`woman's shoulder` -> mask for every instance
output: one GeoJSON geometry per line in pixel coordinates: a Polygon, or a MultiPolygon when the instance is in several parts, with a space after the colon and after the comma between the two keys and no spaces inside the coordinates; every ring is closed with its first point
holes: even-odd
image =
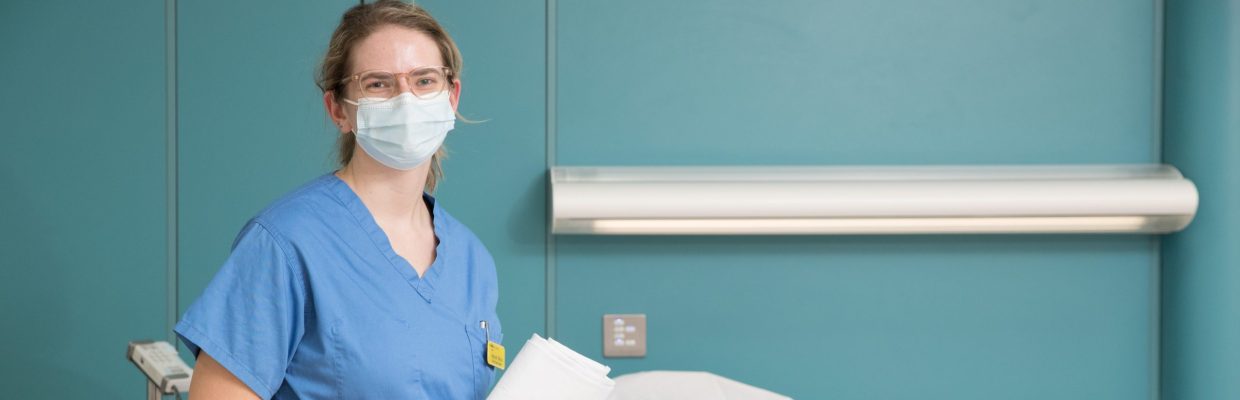
{"type": "Polygon", "coordinates": [[[328,173],[311,180],[288,192],[269,204],[253,217],[253,222],[260,224],[274,233],[282,236],[312,228],[330,225],[330,220],[343,216],[346,212],[339,201],[332,193],[332,186],[337,179],[333,174],[328,173]]]}
{"type": "Polygon", "coordinates": [[[452,238],[465,243],[481,245],[481,241],[474,232],[463,223],[450,214],[441,201],[433,197],[427,196],[423,197],[434,202],[434,221],[437,234],[446,234],[452,238]]]}
{"type": "Polygon", "coordinates": [[[468,285],[481,285],[476,293],[493,293],[497,285],[498,276],[495,260],[481,239],[469,228],[450,214],[440,203],[436,201],[435,210],[435,218],[436,230],[441,240],[449,246],[447,250],[451,255],[447,258],[455,261],[464,273],[458,276],[468,277],[468,285]]]}
{"type": "Polygon", "coordinates": [[[463,249],[491,263],[491,255],[482,241],[470,228],[449,213],[440,201],[434,199],[435,203],[435,221],[437,234],[446,235],[451,242],[463,249]]]}

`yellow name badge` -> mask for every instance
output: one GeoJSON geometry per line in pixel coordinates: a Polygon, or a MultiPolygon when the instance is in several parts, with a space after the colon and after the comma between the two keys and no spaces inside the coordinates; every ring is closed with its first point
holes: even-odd
{"type": "Polygon", "coordinates": [[[500,369],[504,369],[506,365],[505,348],[499,344],[488,340],[486,353],[487,363],[492,366],[500,369]]]}

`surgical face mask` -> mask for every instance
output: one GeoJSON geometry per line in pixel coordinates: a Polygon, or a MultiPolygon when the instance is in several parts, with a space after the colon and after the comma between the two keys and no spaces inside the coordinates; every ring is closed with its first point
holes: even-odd
{"type": "Polygon", "coordinates": [[[454,128],[455,115],[451,106],[449,93],[444,91],[426,98],[418,98],[408,91],[390,99],[362,98],[355,102],[345,99],[344,101],[357,106],[356,129],[355,136],[361,148],[375,160],[391,168],[402,170],[412,169],[431,158],[442,144],[447,133],[454,128]]]}

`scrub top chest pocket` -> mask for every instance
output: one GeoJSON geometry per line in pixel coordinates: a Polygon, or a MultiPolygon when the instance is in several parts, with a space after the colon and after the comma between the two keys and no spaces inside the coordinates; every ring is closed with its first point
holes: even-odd
{"type": "Polygon", "coordinates": [[[488,386],[480,380],[482,360],[475,354],[473,341],[478,340],[467,331],[468,325],[452,319],[438,318],[434,315],[425,315],[420,320],[407,322],[389,318],[378,318],[366,325],[345,324],[334,332],[341,367],[348,367],[337,372],[342,384],[341,398],[376,398],[482,399],[488,386]],[[409,388],[421,388],[410,393],[409,388]]]}
{"type": "Polygon", "coordinates": [[[503,336],[498,319],[494,318],[486,319],[476,319],[473,324],[467,324],[465,328],[466,334],[471,350],[471,358],[474,372],[475,384],[480,399],[485,396],[496,375],[496,368],[487,362],[488,341],[501,345],[503,336]]]}
{"type": "Polygon", "coordinates": [[[331,329],[330,343],[332,350],[330,354],[331,366],[338,382],[336,398],[396,398],[408,395],[409,388],[420,387],[424,377],[417,367],[418,353],[414,338],[414,331],[406,321],[382,315],[364,313],[345,320],[337,320],[331,329]]]}

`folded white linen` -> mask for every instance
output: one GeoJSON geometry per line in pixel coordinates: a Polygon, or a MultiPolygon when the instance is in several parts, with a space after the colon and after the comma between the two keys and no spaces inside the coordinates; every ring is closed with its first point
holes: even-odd
{"type": "Polygon", "coordinates": [[[490,394],[487,400],[606,400],[616,384],[607,376],[610,368],[586,357],[551,339],[545,339],[535,333],[521,349],[490,394]]]}

